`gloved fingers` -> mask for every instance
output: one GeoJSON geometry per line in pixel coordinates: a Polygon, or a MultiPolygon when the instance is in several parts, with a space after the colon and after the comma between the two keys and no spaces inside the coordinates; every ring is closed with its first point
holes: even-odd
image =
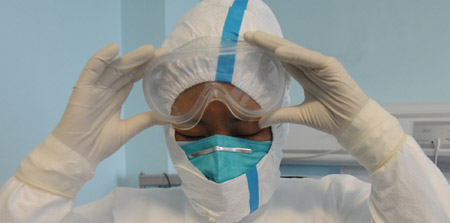
{"type": "Polygon", "coordinates": [[[318,52],[310,50],[300,46],[293,47],[289,46],[280,46],[274,52],[277,57],[283,62],[301,66],[308,69],[323,69],[332,58],[324,55],[318,52]]]}
{"type": "Polygon", "coordinates": [[[122,105],[126,99],[129,95],[133,87],[133,83],[129,83],[129,84],[124,86],[117,91],[115,92],[114,99],[116,101],[122,105]]]}
{"type": "Polygon", "coordinates": [[[145,68],[143,72],[139,73],[138,74],[137,76],[133,78],[134,82],[136,82],[140,80],[141,79],[142,79],[144,73],[146,68],[147,68],[149,63],[153,60],[167,53],[167,50],[164,48],[159,48],[155,50],[154,55],[144,66],[145,68]]]}
{"type": "Polygon", "coordinates": [[[318,77],[314,75],[308,75],[296,66],[289,64],[285,64],[284,66],[287,72],[301,85],[304,90],[305,94],[305,102],[308,95],[312,95],[315,100],[323,101],[328,99],[333,100],[335,95],[333,95],[335,91],[332,88],[334,87],[323,83],[319,81],[317,81],[318,77]]]}
{"type": "Polygon", "coordinates": [[[284,107],[265,115],[260,118],[259,123],[260,128],[265,128],[270,126],[274,124],[282,123],[286,123],[303,124],[305,121],[300,110],[301,105],[296,105],[298,106],[294,106],[284,107]]]}
{"type": "Polygon", "coordinates": [[[260,128],[268,127],[274,124],[283,123],[289,123],[305,125],[325,132],[330,133],[332,128],[330,126],[329,113],[319,101],[315,100],[308,100],[299,105],[295,106],[285,107],[279,109],[273,112],[263,116],[259,121],[260,128]]]}
{"type": "Polygon", "coordinates": [[[335,59],[330,57],[325,67],[319,70],[315,69],[306,68],[301,66],[289,65],[285,62],[284,65],[285,69],[300,83],[303,88],[307,89],[307,91],[314,95],[323,102],[324,98],[328,101],[335,101],[344,95],[348,92],[352,92],[359,88],[355,81],[348,74],[340,63],[335,59]]]}
{"type": "Polygon", "coordinates": [[[131,84],[136,82],[139,81],[142,77],[143,73],[148,65],[150,61],[147,61],[147,62],[139,66],[134,69],[123,75],[117,80],[113,83],[111,84],[110,88],[115,91],[116,91],[127,85],[131,83],[131,84]]]}
{"type": "Polygon", "coordinates": [[[276,49],[281,46],[287,46],[294,47],[298,46],[298,45],[280,37],[261,31],[249,31],[244,33],[244,38],[248,43],[253,44],[268,50],[274,53],[276,49]]]}
{"type": "MultiPolygon", "coordinates": [[[[294,106],[282,108],[266,115],[265,115],[260,119],[259,124],[261,128],[271,126],[272,124],[283,123],[289,123],[302,124],[310,126],[313,126],[311,119],[307,117],[311,117],[317,115],[317,111],[310,110],[313,108],[323,110],[324,106],[319,102],[318,98],[323,92],[321,88],[314,82],[308,78],[308,77],[299,67],[289,64],[284,63],[283,65],[287,72],[291,74],[299,83],[303,88],[305,99],[301,105],[294,106]]],[[[318,121],[318,118],[314,118],[314,120],[318,121]]]]}
{"type": "Polygon", "coordinates": [[[119,45],[113,43],[108,44],[98,51],[90,58],[82,72],[79,78],[78,83],[94,84],[102,74],[108,64],[110,64],[119,52],[119,45]]]}
{"type": "Polygon", "coordinates": [[[106,68],[104,72],[99,79],[97,83],[101,86],[106,88],[110,86],[124,75],[130,75],[134,74],[133,70],[145,63],[153,57],[154,53],[154,47],[150,45],[144,45],[127,54],[122,56],[114,61],[106,68]]]}
{"type": "Polygon", "coordinates": [[[145,129],[154,125],[160,125],[167,124],[167,123],[159,119],[155,116],[153,112],[149,111],[150,112],[145,112],[124,120],[122,120],[121,124],[121,128],[125,130],[123,138],[127,141],[145,129]]]}
{"type": "Polygon", "coordinates": [[[305,90],[312,91],[313,89],[317,89],[319,87],[312,81],[311,81],[301,69],[291,64],[284,63],[283,65],[285,69],[305,90]]]}
{"type": "Polygon", "coordinates": [[[266,49],[275,53],[279,58],[282,62],[290,63],[303,66],[310,68],[321,68],[330,58],[319,53],[305,48],[299,45],[289,41],[277,36],[261,31],[250,31],[245,33],[244,34],[244,39],[250,43],[266,49]]]}
{"type": "Polygon", "coordinates": [[[148,66],[149,63],[153,60],[167,53],[167,50],[164,48],[159,48],[154,51],[154,55],[144,66],[144,70],[141,72],[137,72],[137,75],[133,78],[134,82],[138,82],[142,78],[145,71],[148,66]]]}
{"type": "Polygon", "coordinates": [[[112,90],[117,90],[121,88],[129,83],[133,82],[137,82],[141,79],[142,79],[144,73],[147,68],[149,63],[154,59],[166,53],[166,51],[164,48],[160,48],[156,50],[155,49],[154,55],[153,57],[143,64],[124,75],[123,75],[111,85],[112,90]]]}
{"type": "Polygon", "coordinates": [[[304,104],[309,103],[313,101],[317,101],[317,98],[313,96],[314,95],[309,92],[310,91],[304,90],[304,100],[302,104],[304,104]]]}
{"type": "Polygon", "coordinates": [[[167,50],[164,48],[159,48],[157,49],[156,49],[154,53],[154,57],[153,59],[157,58],[167,53],[167,50]]]}
{"type": "Polygon", "coordinates": [[[142,78],[145,71],[148,66],[149,63],[153,60],[167,53],[167,50],[164,48],[159,48],[155,50],[154,55],[144,66],[144,70],[141,72],[137,72],[137,74],[133,79],[134,82],[138,82],[142,78]]]}
{"type": "Polygon", "coordinates": [[[164,48],[160,48],[156,50],[155,50],[153,55],[148,61],[141,65],[128,72],[128,73],[123,75],[110,86],[111,89],[116,90],[117,90],[130,83],[134,83],[139,81],[143,76],[144,72],[148,66],[149,63],[154,59],[166,53],[166,51],[164,48]]]}

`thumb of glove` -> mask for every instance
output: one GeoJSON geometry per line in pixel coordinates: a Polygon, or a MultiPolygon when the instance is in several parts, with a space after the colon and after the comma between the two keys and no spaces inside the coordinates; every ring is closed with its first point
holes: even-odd
{"type": "Polygon", "coordinates": [[[298,118],[299,113],[297,113],[298,108],[296,107],[298,106],[291,106],[289,107],[284,107],[267,114],[261,117],[259,121],[259,125],[261,129],[266,128],[274,124],[283,123],[296,123],[298,118]]]}
{"type": "Polygon", "coordinates": [[[265,115],[260,118],[259,124],[260,128],[265,128],[270,126],[274,124],[283,123],[290,123],[304,125],[309,126],[318,130],[333,134],[333,129],[335,129],[336,124],[329,117],[331,112],[324,108],[323,104],[315,100],[310,100],[306,99],[303,103],[299,105],[281,108],[265,115]]]}
{"type": "Polygon", "coordinates": [[[121,128],[125,130],[124,133],[123,137],[125,141],[127,141],[145,129],[154,125],[160,125],[167,124],[167,123],[157,118],[154,114],[155,113],[148,111],[150,112],[147,112],[141,113],[127,119],[121,121],[121,128]]]}

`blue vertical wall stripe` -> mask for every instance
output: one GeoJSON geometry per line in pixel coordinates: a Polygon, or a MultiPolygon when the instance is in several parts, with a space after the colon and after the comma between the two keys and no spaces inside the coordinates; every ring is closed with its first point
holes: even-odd
{"type": "Polygon", "coordinates": [[[259,185],[258,174],[256,166],[255,166],[246,173],[250,198],[249,202],[250,208],[250,213],[254,212],[257,208],[258,210],[259,202],[259,185]]]}
{"type": "MultiPolygon", "coordinates": [[[[244,13],[247,7],[248,0],[235,0],[233,4],[229,9],[227,17],[223,28],[221,44],[222,46],[231,47],[235,45],[238,39],[242,21],[244,13]]],[[[219,56],[217,68],[216,73],[216,81],[223,82],[231,83],[234,70],[235,58],[235,54],[230,55],[223,55],[219,56]]]]}

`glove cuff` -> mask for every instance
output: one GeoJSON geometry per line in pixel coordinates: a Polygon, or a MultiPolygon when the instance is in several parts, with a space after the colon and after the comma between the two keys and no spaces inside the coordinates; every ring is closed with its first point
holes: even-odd
{"type": "Polygon", "coordinates": [[[86,159],[65,145],[52,135],[51,135],[45,139],[43,143],[38,146],[32,151],[28,155],[21,163],[14,176],[20,181],[26,184],[45,191],[71,199],[75,197],[84,184],[94,176],[95,169],[91,165],[86,159]]]}
{"type": "Polygon", "coordinates": [[[372,173],[381,167],[394,157],[399,149],[406,139],[406,135],[397,120],[377,103],[370,99],[353,121],[351,122],[350,126],[337,137],[339,143],[352,155],[357,159],[359,163],[372,173]]]}

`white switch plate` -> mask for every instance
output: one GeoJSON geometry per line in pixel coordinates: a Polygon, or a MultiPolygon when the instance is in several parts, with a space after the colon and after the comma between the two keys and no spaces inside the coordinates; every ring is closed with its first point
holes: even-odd
{"type": "Polygon", "coordinates": [[[450,148],[450,121],[415,121],[413,131],[413,136],[422,148],[434,148],[432,142],[439,138],[441,142],[440,147],[441,149],[446,148],[450,148]]]}

